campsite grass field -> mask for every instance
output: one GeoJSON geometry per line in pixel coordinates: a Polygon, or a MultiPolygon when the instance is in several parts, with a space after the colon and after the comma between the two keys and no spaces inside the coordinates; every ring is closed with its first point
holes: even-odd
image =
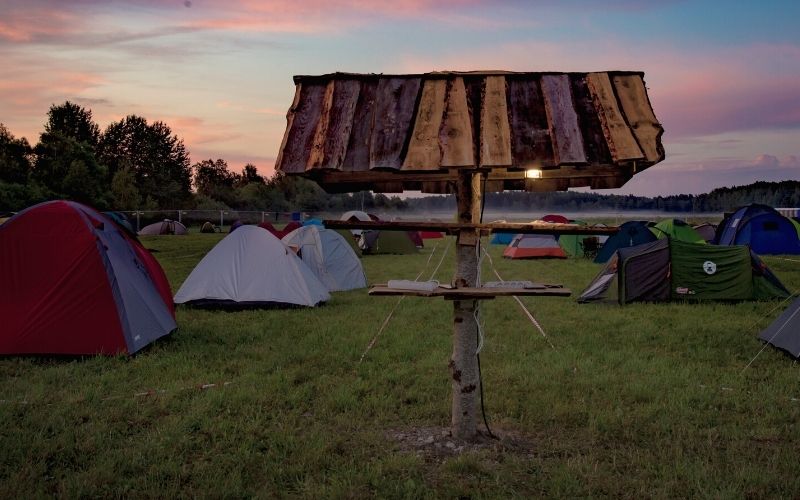
{"type": "MultiPolygon", "coordinates": [[[[409,446],[396,436],[450,425],[451,303],[439,299],[405,298],[361,364],[358,360],[399,298],[367,296],[366,289],[335,294],[322,308],[228,312],[178,308],[178,330],[134,356],[73,358],[8,357],[0,360],[0,497],[245,497],[249,496],[450,498],[615,496],[634,497],[797,497],[800,493],[800,367],[790,358],[768,347],[743,371],[762,346],[755,336],[788,304],[779,302],[635,304],[576,304],[575,297],[601,268],[585,259],[514,261],[501,259],[502,247],[491,246],[494,263],[503,278],[562,283],[573,290],[573,298],[522,298],[544,328],[552,348],[509,297],[484,302],[485,340],[481,354],[487,415],[492,429],[505,438],[500,443],[454,454],[409,446]]],[[[185,237],[150,237],[143,240],[162,264],[175,292],[197,262],[223,235],[192,234],[185,237]]],[[[446,240],[427,240],[425,250],[418,255],[366,257],[362,259],[370,284],[398,278],[430,277],[447,245],[446,240]]],[[[791,291],[800,290],[800,262],[795,258],[765,257],[765,261],[791,291]]],[[[453,272],[453,246],[449,248],[435,278],[448,282],[453,272]]],[[[487,259],[483,261],[484,280],[494,279],[487,259]]]]}

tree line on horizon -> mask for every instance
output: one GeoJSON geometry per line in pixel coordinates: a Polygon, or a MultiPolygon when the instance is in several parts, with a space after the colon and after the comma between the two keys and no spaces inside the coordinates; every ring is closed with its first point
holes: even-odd
{"type": "MultiPolygon", "coordinates": [[[[158,210],[189,209],[334,212],[356,209],[391,211],[455,211],[455,200],[452,194],[405,199],[367,191],[353,194],[328,194],[312,181],[277,173],[267,179],[259,175],[256,165],[246,164],[240,173],[232,172],[224,159],[205,159],[192,164],[184,142],[162,121],[149,122],[142,116],[129,115],[102,130],[93,119],[91,110],[68,101],[49,108],[43,131],[34,147],[24,138],[17,138],[0,122],[0,211],[16,211],[39,202],[54,199],[71,199],[105,210],[158,210]]],[[[760,182],[745,186],[716,189],[707,194],[648,197],[598,194],[594,192],[550,192],[544,193],[510,192],[486,194],[486,207],[502,210],[538,212],[542,210],[580,211],[615,210],[651,210],[675,212],[720,212],[753,202],[776,206],[800,206],[800,181],[785,181],[776,183],[760,182]]]]}

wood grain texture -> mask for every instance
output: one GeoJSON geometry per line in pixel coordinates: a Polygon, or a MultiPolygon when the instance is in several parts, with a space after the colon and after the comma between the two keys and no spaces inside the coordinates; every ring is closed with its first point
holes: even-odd
{"type": "Polygon", "coordinates": [[[584,142],[584,147],[588,163],[593,165],[602,164],[610,164],[612,160],[608,145],[589,90],[585,75],[570,75],[570,79],[574,102],[579,124],[584,142]]]}
{"type": "Polygon", "coordinates": [[[320,119],[318,123],[308,163],[307,169],[340,169],[345,157],[353,123],[353,116],[357,102],[360,88],[359,82],[352,80],[332,80],[326,89],[320,119]]]}
{"type": "Polygon", "coordinates": [[[343,171],[365,171],[369,168],[370,160],[370,148],[375,110],[375,95],[377,88],[377,79],[360,81],[359,94],[353,116],[350,136],[342,168],[343,171]]]}
{"type": "Polygon", "coordinates": [[[569,79],[567,75],[548,75],[542,75],[541,84],[550,130],[550,134],[553,145],[555,164],[560,165],[574,165],[588,163],[585,155],[583,141],[572,99],[569,79]]]}
{"type": "Polygon", "coordinates": [[[320,84],[297,85],[294,103],[287,114],[287,128],[276,165],[280,165],[281,170],[288,173],[301,173],[305,171],[321,109],[326,85],[320,84]]]}
{"type": "Polygon", "coordinates": [[[613,77],[613,83],[623,111],[640,147],[644,153],[647,160],[654,163],[660,161],[664,158],[664,151],[659,139],[663,133],[663,128],[657,120],[650,104],[642,78],[638,75],[618,75],[613,77]]]}
{"type": "Polygon", "coordinates": [[[448,81],[445,114],[439,134],[442,147],[442,167],[475,167],[474,141],[467,103],[467,98],[463,78],[458,77],[448,81]]]}
{"type": "Polygon", "coordinates": [[[481,108],[480,133],[480,166],[493,167],[508,166],[512,165],[509,117],[507,105],[505,76],[486,76],[485,81],[485,89],[481,108]]]}
{"type": "Polygon", "coordinates": [[[376,89],[374,123],[370,146],[370,169],[400,169],[402,165],[402,157],[412,123],[417,96],[421,85],[421,79],[397,78],[381,78],[376,89]]]}
{"type": "Polygon", "coordinates": [[[639,146],[617,104],[616,96],[607,73],[589,73],[587,77],[587,84],[595,105],[597,114],[604,132],[612,158],[615,162],[635,160],[645,158],[639,146]]]}
{"type": "Polygon", "coordinates": [[[537,78],[508,77],[507,82],[507,93],[513,165],[522,168],[529,168],[554,165],[553,151],[545,106],[537,78]]]}
{"type": "Polygon", "coordinates": [[[443,79],[431,79],[424,82],[412,134],[410,140],[407,153],[402,166],[403,170],[439,170],[442,158],[442,150],[439,139],[439,131],[442,125],[445,107],[445,99],[447,82],[443,79]]]}

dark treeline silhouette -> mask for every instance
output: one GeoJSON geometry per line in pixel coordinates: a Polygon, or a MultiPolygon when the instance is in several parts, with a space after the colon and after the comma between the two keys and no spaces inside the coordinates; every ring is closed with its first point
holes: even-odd
{"type": "MultiPolygon", "coordinates": [[[[60,198],[72,199],[103,209],[127,210],[196,209],[335,212],[356,209],[391,211],[455,211],[455,200],[452,195],[405,199],[367,192],[328,195],[312,181],[278,174],[266,179],[259,175],[255,165],[247,164],[240,173],[231,171],[224,159],[205,159],[192,164],[184,142],[162,121],[150,123],[143,117],[131,115],[110,124],[103,131],[93,120],[91,111],[68,101],[51,107],[38,142],[34,147],[24,138],[17,138],[0,122],[0,211],[16,211],[41,201],[60,198]]],[[[486,193],[486,208],[513,211],[604,211],[647,210],[677,212],[723,212],[753,202],[776,206],[800,206],[800,181],[785,181],[776,183],[760,182],[745,186],[716,189],[707,194],[649,197],[606,195],[590,192],[566,192],[532,193],[520,192],[486,193]]]]}
{"type": "MultiPolygon", "coordinates": [[[[554,192],[536,193],[520,192],[486,193],[485,207],[499,210],[539,212],[543,210],[558,211],[616,211],[637,210],[694,213],[714,213],[730,211],[740,206],[752,203],[760,203],[776,207],[796,207],[800,205],[800,181],[783,181],[781,182],[758,182],[748,185],[713,189],[710,193],[695,195],[678,195],[651,197],[612,195],[601,194],[594,192],[554,192]]],[[[455,210],[455,200],[453,196],[435,196],[408,200],[410,208],[417,210],[455,210]]]]}
{"type": "Polygon", "coordinates": [[[16,211],[33,204],[50,199],[65,198],[86,203],[102,210],[220,209],[287,211],[293,210],[332,211],[356,209],[403,209],[408,207],[403,199],[368,192],[352,194],[328,195],[312,181],[278,175],[266,179],[259,175],[255,165],[247,164],[240,173],[232,172],[224,159],[206,159],[192,164],[183,140],[173,133],[168,125],[159,121],[151,123],[141,116],[131,115],[109,125],[103,132],[93,118],[90,110],[68,101],[51,107],[38,143],[32,147],[25,138],[17,138],[0,122],[0,211],[16,211]]]}

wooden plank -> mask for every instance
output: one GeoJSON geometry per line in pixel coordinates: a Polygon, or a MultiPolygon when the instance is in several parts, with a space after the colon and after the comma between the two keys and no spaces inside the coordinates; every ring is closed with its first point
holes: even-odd
{"type": "Polygon", "coordinates": [[[370,146],[370,169],[400,169],[402,165],[402,154],[406,145],[414,113],[421,82],[420,78],[380,78],[376,92],[374,122],[370,146]]]}
{"type": "Polygon", "coordinates": [[[323,102],[321,116],[317,127],[307,168],[340,169],[344,160],[353,124],[353,118],[358,98],[360,86],[356,80],[332,80],[327,86],[323,102]]]}
{"type": "Polygon", "coordinates": [[[541,84],[554,152],[554,157],[556,165],[575,165],[587,163],[582,137],[573,103],[568,75],[542,75],[541,84]]]}
{"type": "Polygon", "coordinates": [[[508,86],[507,93],[513,165],[523,168],[530,168],[555,165],[552,144],[544,101],[538,79],[530,78],[507,77],[508,86]]]}
{"type": "Polygon", "coordinates": [[[616,97],[607,73],[589,73],[587,77],[587,83],[597,111],[612,158],[616,162],[622,162],[643,159],[644,155],[618,107],[616,97]]]}
{"type": "Polygon", "coordinates": [[[402,166],[403,170],[434,170],[439,169],[442,158],[442,152],[439,140],[439,131],[441,127],[444,114],[447,81],[443,79],[429,79],[424,82],[413,130],[409,144],[407,153],[402,166]]]}
{"type": "Polygon", "coordinates": [[[359,93],[352,121],[352,126],[342,170],[347,171],[368,171],[370,160],[370,148],[375,110],[374,104],[377,87],[377,79],[360,81],[359,93]]]}
{"type": "Polygon", "coordinates": [[[603,130],[587,83],[585,74],[571,75],[570,79],[574,102],[580,128],[584,143],[587,160],[590,164],[613,164],[613,162],[603,130]]]}
{"type": "Polygon", "coordinates": [[[472,167],[476,165],[472,128],[469,117],[469,112],[467,104],[467,98],[463,78],[457,77],[448,81],[446,100],[445,114],[439,135],[442,148],[442,166],[455,168],[462,167],[472,167]]]}
{"type": "Polygon", "coordinates": [[[390,288],[385,285],[375,285],[370,288],[367,294],[375,296],[390,296],[405,295],[423,297],[442,297],[448,300],[489,300],[499,296],[546,296],[567,297],[571,295],[571,290],[563,287],[519,288],[464,287],[451,289],[440,287],[431,291],[421,290],[410,290],[394,288],[390,288]]]}
{"type": "Polygon", "coordinates": [[[644,153],[647,161],[655,163],[664,159],[664,149],[660,141],[661,136],[664,130],[656,118],[648,98],[642,77],[638,75],[617,75],[612,78],[615,89],[628,123],[632,129],[640,147],[644,153]]]}
{"type": "Polygon", "coordinates": [[[493,167],[507,167],[512,165],[511,156],[511,146],[508,109],[507,105],[505,76],[488,76],[485,80],[485,91],[481,109],[480,132],[480,166],[493,167]]]}
{"type": "Polygon", "coordinates": [[[276,160],[275,167],[276,171],[281,171],[290,173],[299,172],[298,170],[294,170],[295,165],[290,165],[284,162],[284,152],[290,137],[293,126],[294,118],[298,107],[302,92],[302,84],[297,82],[292,104],[287,112],[287,126],[279,150],[276,160]]]}
{"type": "Polygon", "coordinates": [[[287,129],[276,165],[282,171],[288,173],[300,173],[305,171],[315,132],[321,113],[324,95],[327,85],[323,84],[310,83],[296,87],[295,101],[287,114],[287,129]]]}

